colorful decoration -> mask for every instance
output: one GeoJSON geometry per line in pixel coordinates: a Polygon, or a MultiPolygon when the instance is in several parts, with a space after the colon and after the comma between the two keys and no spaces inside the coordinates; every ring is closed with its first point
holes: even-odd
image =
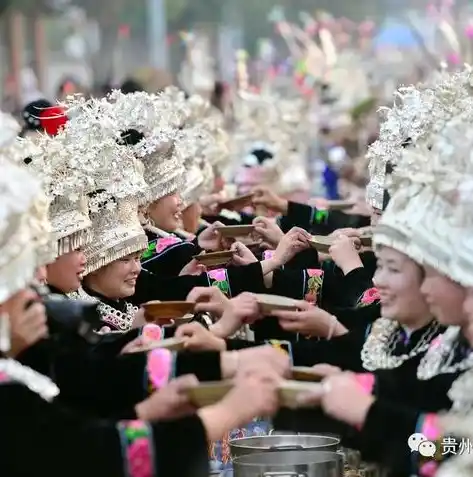
{"type": "Polygon", "coordinates": [[[210,285],[218,287],[227,297],[231,297],[231,293],[230,286],[226,269],[218,269],[207,272],[207,277],[208,275],[210,285]]]}
{"type": "Polygon", "coordinates": [[[320,269],[307,269],[306,271],[308,279],[307,278],[306,292],[304,296],[304,300],[315,305],[317,302],[318,295],[323,283],[323,278],[324,272],[320,269]]]}
{"type": "Polygon", "coordinates": [[[153,477],[155,473],[153,458],[153,451],[151,447],[152,438],[152,434],[151,430],[147,424],[141,421],[123,421],[118,424],[118,430],[121,437],[124,455],[125,467],[127,471],[126,475],[130,477],[153,477]]]}

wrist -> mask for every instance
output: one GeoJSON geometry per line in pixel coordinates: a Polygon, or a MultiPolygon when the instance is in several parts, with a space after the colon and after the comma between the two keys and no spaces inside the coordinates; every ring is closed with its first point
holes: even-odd
{"type": "Polygon", "coordinates": [[[222,352],[220,356],[220,362],[222,378],[227,379],[234,377],[238,369],[239,355],[237,351],[230,352],[222,352]]]}
{"type": "MultiPolygon", "coordinates": [[[[222,352],[226,351],[226,343],[224,339],[218,336],[214,336],[214,338],[212,341],[212,349],[222,352]]],[[[213,333],[212,329],[209,330],[213,333]]]]}
{"type": "Polygon", "coordinates": [[[151,416],[149,412],[149,404],[148,399],[145,400],[135,405],[135,412],[138,419],[141,420],[146,421],[151,420],[151,416]]]}
{"type": "Polygon", "coordinates": [[[288,211],[288,209],[289,201],[285,199],[281,198],[279,198],[277,202],[277,211],[284,215],[287,215],[288,211]]]}
{"type": "Polygon", "coordinates": [[[280,268],[280,267],[284,264],[280,263],[279,259],[275,257],[276,253],[270,258],[261,262],[262,271],[263,275],[264,276],[280,268]]]}
{"type": "Polygon", "coordinates": [[[239,423],[235,418],[235,413],[228,409],[225,405],[220,402],[220,403],[202,408],[197,413],[203,424],[206,430],[208,441],[216,441],[221,439],[228,430],[238,427],[239,423]]]}

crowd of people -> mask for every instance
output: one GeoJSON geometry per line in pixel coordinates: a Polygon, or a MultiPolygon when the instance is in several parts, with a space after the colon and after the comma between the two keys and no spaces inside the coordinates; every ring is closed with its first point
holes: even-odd
{"type": "Polygon", "coordinates": [[[377,476],[461,477],[473,475],[473,384],[473,211],[473,71],[466,67],[461,71],[436,75],[422,83],[398,89],[379,122],[363,122],[369,140],[356,141],[335,108],[324,109],[324,124],[314,133],[308,102],[264,92],[232,92],[230,118],[201,94],[187,94],[174,85],[151,93],[135,81],[133,88],[115,89],[101,97],[67,96],[58,106],[41,98],[25,106],[20,121],[3,112],[0,117],[0,407],[3,432],[2,469],[6,477],[22,477],[44,472],[50,476],[199,477],[226,471],[233,465],[229,442],[235,438],[281,432],[339,436],[343,447],[360,453],[357,471],[370,462],[377,476]],[[326,185],[339,200],[312,198],[309,162],[314,135],[325,142],[326,185]],[[304,367],[320,385],[301,390],[289,409],[281,400],[280,385],[294,378],[294,367],[304,367]],[[206,382],[229,382],[229,391],[200,407],[191,392],[206,382]],[[194,311],[186,318],[153,315],[149,303],[186,302],[194,311]],[[230,250],[230,258],[218,266],[205,265],[204,255],[230,250]],[[348,143],[357,149],[359,168],[350,158],[348,143]],[[235,226],[247,226],[241,236],[224,232],[235,226]]]}

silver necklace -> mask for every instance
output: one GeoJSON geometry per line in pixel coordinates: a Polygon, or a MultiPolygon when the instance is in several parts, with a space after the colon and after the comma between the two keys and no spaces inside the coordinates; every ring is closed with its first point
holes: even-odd
{"type": "MultiPolygon", "coordinates": [[[[138,307],[126,302],[126,311],[123,312],[99,300],[98,311],[100,314],[102,321],[107,324],[111,325],[123,332],[127,332],[131,329],[135,316],[139,309],[138,307]]],[[[88,294],[81,288],[78,291],[70,294],[70,298],[75,299],[79,299],[92,302],[97,302],[98,300],[88,294]]]]}
{"type": "Polygon", "coordinates": [[[424,352],[428,349],[433,338],[438,332],[440,325],[434,321],[430,323],[418,342],[410,352],[399,355],[394,355],[393,351],[398,341],[401,329],[401,325],[397,321],[384,318],[380,318],[374,322],[371,332],[366,340],[361,353],[361,357],[364,368],[369,371],[374,371],[380,369],[394,369],[400,366],[408,360],[424,352]]]}
{"type": "Polygon", "coordinates": [[[473,366],[473,352],[470,351],[467,356],[458,362],[454,362],[456,355],[456,350],[459,344],[459,339],[461,332],[460,326],[450,326],[440,337],[438,342],[435,346],[431,346],[420,362],[417,372],[418,379],[423,380],[428,380],[438,375],[454,373],[467,370],[473,366]]]}
{"type": "Polygon", "coordinates": [[[39,373],[28,367],[24,366],[18,362],[12,359],[0,359],[0,374],[4,373],[9,378],[26,386],[31,391],[37,394],[47,401],[52,401],[60,392],[58,386],[49,378],[39,373]]]}

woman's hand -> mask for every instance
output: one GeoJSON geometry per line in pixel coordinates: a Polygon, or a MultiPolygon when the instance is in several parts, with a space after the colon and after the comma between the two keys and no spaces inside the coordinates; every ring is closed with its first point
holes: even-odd
{"type": "Polygon", "coordinates": [[[218,287],[194,287],[187,297],[187,301],[196,303],[194,310],[196,313],[203,312],[209,313],[217,317],[221,317],[225,310],[229,300],[218,287]]]}
{"type": "Polygon", "coordinates": [[[231,378],[238,374],[245,373],[256,370],[268,369],[271,373],[275,373],[282,377],[288,377],[290,374],[290,360],[288,355],[270,346],[257,346],[259,347],[249,348],[244,350],[221,353],[221,364],[222,374],[225,379],[231,378]]]}
{"type": "Polygon", "coordinates": [[[185,349],[195,351],[226,351],[226,344],[224,340],[218,337],[204,327],[199,323],[194,322],[192,323],[185,324],[176,329],[175,338],[183,338],[185,341],[184,345],[185,349]]]}
{"type": "Polygon", "coordinates": [[[280,240],[279,244],[274,253],[273,258],[280,266],[284,265],[300,252],[309,248],[310,246],[310,241],[312,237],[308,232],[298,227],[294,227],[280,240]]]}
{"type": "Polygon", "coordinates": [[[238,266],[242,266],[258,262],[257,258],[254,255],[245,245],[240,242],[235,242],[230,246],[230,250],[235,252],[232,259],[233,264],[238,266]]]}
{"type": "Polygon", "coordinates": [[[200,275],[206,271],[206,267],[198,262],[196,259],[192,259],[188,264],[184,266],[184,267],[179,274],[179,276],[196,276],[200,275]]]}
{"type": "Polygon", "coordinates": [[[360,244],[359,239],[353,238],[340,234],[333,241],[330,247],[329,252],[332,258],[332,259],[345,275],[358,268],[363,267],[363,264],[359,256],[357,248],[360,244]]]}
{"type": "Polygon", "coordinates": [[[346,372],[335,374],[327,378],[323,381],[323,393],[321,401],[323,410],[329,415],[350,425],[361,428],[364,424],[368,412],[375,399],[371,394],[368,394],[356,380],[356,374],[346,372]]]}
{"type": "Polygon", "coordinates": [[[2,305],[1,310],[7,317],[1,319],[9,319],[10,323],[10,350],[7,355],[14,358],[39,341],[48,337],[48,333],[47,318],[44,305],[38,301],[39,297],[35,291],[29,289],[19,292],[2,305]]]}
{"type": "Polygon", "coordinates": [[[264,207],[270,210],[283,214],[287,214],[288,205],[288,201],[279,196],[267,187],[258,186],[252,191],[254,195],[253,202],[254,207],[264,207]]]}
{"type": "Polygon", "coordinates": [[[210,327],[210,331],[216,336],[220,338],[226,338],[236,333],[243,325],[252,323],[261,317],[260,308],[254,295],[250,293],[245,292],[226,302],[225,310],[220,320],[210,327]]]}
{"type": "Polygon", "coordinates": [[[245,425],[256,417],[274,415],[279,407],[278,386],[281,380],[279,375],[264,370],[242,373],[235,381],[235,385],[219,403],[201,409],[197,412],[206,429],[208,439],[212,441],[218,440],[231,430],[245,425]]]}
{"type": "Polygon", "coordinates": [[[347,332],[346,328],[341,325],[336,318],[325,311],[305,301],[299,301],[296,305],[300,311],[275,311],[271,314],[278,318],[280,325],[284,330],[309,336],[316,336],[329,339],[334,336],[338,336],[347,332]]]}
{"type": "Polygon", "coordinates": [[[137,417],[141,420],[149,421],[177,419],[194,414],[196,410],[189,400],[187,392],[191,388],[196,387],[199,383],[197,379],[193,374],[179,377],[154,393],[147,399],[136,406],[136,411],[137,417]]]}
{"type": "Polygon", "coordinates": [[[253,224],[255,227],[254,233],[258,239],[259,238],[263,240],[262,245],[261,243],[262,248],[270,249],[274,249],[277,247],[284,236],[284,234],[274,220],[264,217],[258,217],[253,220],[253,224]]]}
{"type": "Polygon", "coordinates": [[[198,243],[200,247],[204,250],[209,251],[219,251],[221,248],[222,250],[221,237],[217,229],[217,228],[225,225],[218,221],[205,228],[198,236],[198,243]]]}

